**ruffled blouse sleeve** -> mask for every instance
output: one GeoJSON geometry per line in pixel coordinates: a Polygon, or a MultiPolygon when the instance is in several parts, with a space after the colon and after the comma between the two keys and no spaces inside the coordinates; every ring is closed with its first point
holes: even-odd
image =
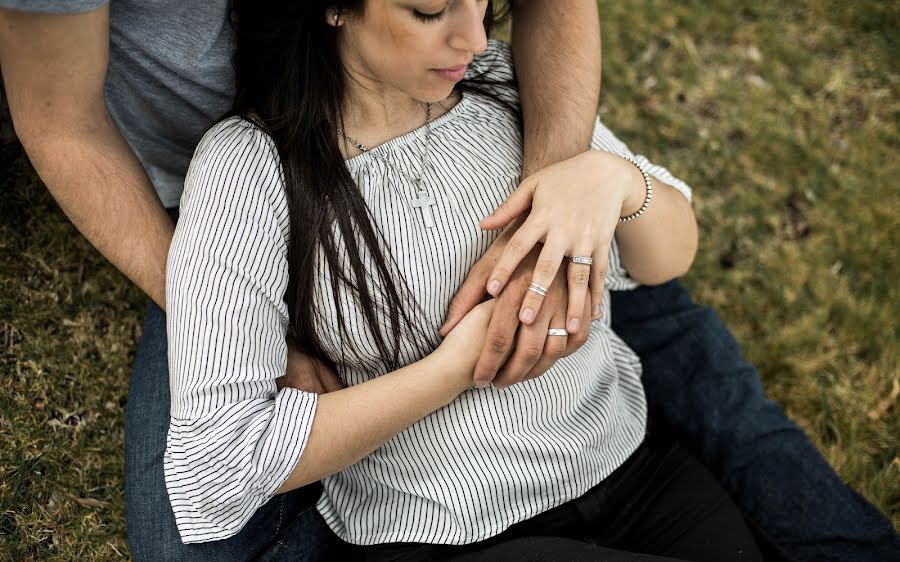
{"type": "Polygon", "coordinates": [[[288,477],[304,450],[316,410],[317,395],[289,388],[278,390],[274,379],[286,374],[288,313],[284,298],[288,280],[287,247],[289,236],[288,210],[278,158],[271,140],[254,125],[234,117],[213,127],[199,144],[187,174],[178,223],[168,257],[166,285],[168,350],[171,396],[171,416],[164,461],[165,482],[181,538],[186,544],[223,539],[235,535],[288,477]]]}

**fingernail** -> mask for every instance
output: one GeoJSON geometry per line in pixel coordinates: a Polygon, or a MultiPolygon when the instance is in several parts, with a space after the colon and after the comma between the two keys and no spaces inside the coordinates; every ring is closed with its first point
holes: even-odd
{"type": "Polygon", "coordinates": [[[475,383],[476,387],[484,389],[489,383],[488,381],[478,380],[475,383]]]}
{"type": "Polygon", "coordinates": [[[601,309],[600,305],[594,305],[592,309],[592,315],[594,318],[598,318],[600,314],[601,310],[601,309]]]}
{"type": "Polygon", "coordinates": [[[569,325],[568,328],[570,332],[577,332],[580,324],[580,320],[578,318],[574,318],[569,321],[569,325]]]}
{"type": "Polygon", "coordinates": [[[496,296],[496,292],[500,290],[500,284],[499,280],[496,280],[496,279],[491,281],[488,287],[488,291],[491,295],[496,296]]]}
{"type": "Polygon", "coordinates": [[[522,316],[522,321],[527,323],[532,321],[534,318],[535,313],[532,309],[528,308],[527,308],[523,311],[522,316]]]}

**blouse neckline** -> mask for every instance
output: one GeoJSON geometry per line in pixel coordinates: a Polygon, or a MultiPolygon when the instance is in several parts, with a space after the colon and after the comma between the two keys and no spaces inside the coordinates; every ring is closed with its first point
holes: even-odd
{"type": "Polygon", "coordinates": [[[364,164],[369,158],[377,155],[384,156],[383,153],[408,144],[420,139],[424,139],[427,127],[431,127],[432,132],[450,121],[468,105],[470,97],[461,91],[459,101],[445,113],[437,118],[432,120],[429,124],[425,124],[404,134],[384,142],[344,161],[346,165],[364,164]]]}

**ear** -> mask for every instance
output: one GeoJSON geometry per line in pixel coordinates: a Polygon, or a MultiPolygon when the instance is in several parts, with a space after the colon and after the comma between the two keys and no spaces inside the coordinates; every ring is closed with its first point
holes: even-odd
{"type": "Polygon", "coordinates": [[[325,11],[325,16],[326,24],[335,27],[339,27],[343,25],[343,20],[338,9],[334,8],[330,8],[325,11]]]}

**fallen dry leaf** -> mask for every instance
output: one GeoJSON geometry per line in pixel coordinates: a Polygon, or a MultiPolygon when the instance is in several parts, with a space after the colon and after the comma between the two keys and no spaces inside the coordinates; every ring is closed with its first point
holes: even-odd
{"type": "Polygon", "coordinates": [[[873,409],[868,412],[868,417],[872,420],[878,420],[895,402],[900,394],[900,383],[896,377],[893,381],[891,393],[878,403],[873,409]]]}
{"type": "Polygon", "coordinates": [[[91,498],[73,498],[79,505],[90,508],[102,508],[106,506],[107,502],[91,498]]]}

